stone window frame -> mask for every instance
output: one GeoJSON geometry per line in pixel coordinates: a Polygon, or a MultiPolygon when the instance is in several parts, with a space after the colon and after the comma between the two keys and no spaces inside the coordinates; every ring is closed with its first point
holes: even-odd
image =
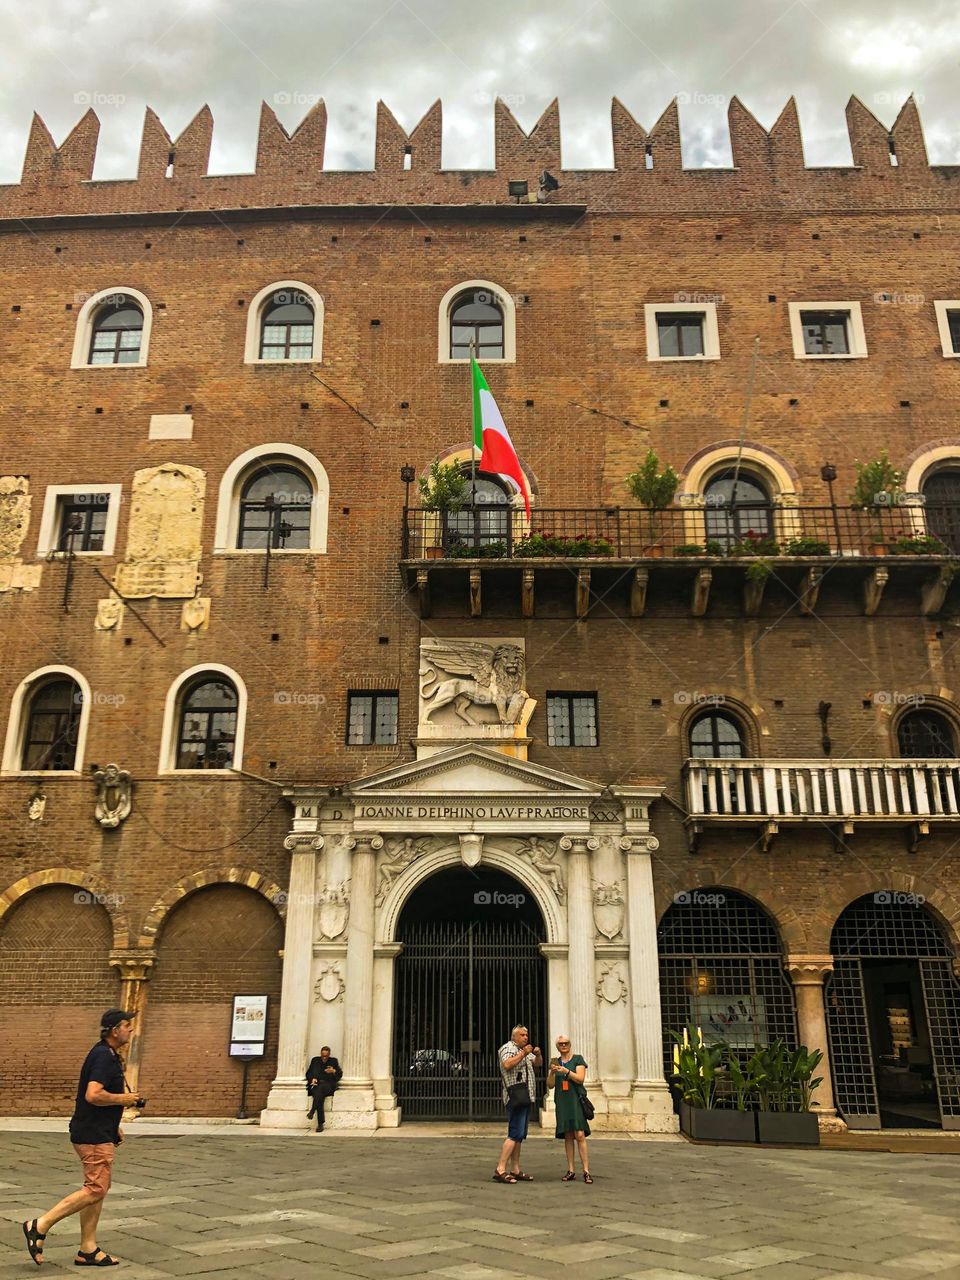
{"type": "Polygon", "coordinates": [[[77,316],[70,369],[95,369],[99,371],[114,369],[128,370],[147,366],[153,319],[153,309],[148,297],[142,292],[132,287],[118,285],[97,292],[86,298],[77,316]],[[119,295],[127,296],[138,305],[143,315],[143,325],[139,352],[137,361],[121,364],[92,364],[90,360],[90,349],[94,322],[97,312],[106,300],[119,295]]]}
{"type": "Polygon", "coordinates": [[[101,551],[74,551],[75,556],[110,556],[114,554],[122,499],[122,484],[90,484],[82,483],[69,485],[50,485],[46,487],[38,537],[37,559],[44,559],[53,553],[58,553],[57,540],[59,521],[60,499],[76,494],[97,495],[104,494],[108,497],[106,526],[104,532],[104,545],[101,551]]]}
{"type": "Polygon", "coordinates": [[[89,682],[79,671],[66,665],[52,664],[33,671],[20,682],[12,696],[0,772],[1,776],[35,777],[39,779],[52,777],[82,777],[92,700],[89,682]],[[72,770],[49,770],[23,769],[21,765],[24,742],[27,726],[29,701],[41,683],[58,676],[72,679],[79,688],[82,698],[74,764],[72,770]]]}
{"type": "Polygon", "coordinates": [[[451,356],[450,329],[450,315],[454,302],[465,292],[472,289],[492,293],[503,314],[504,357],[500,358],[488,358],[477,362],[482,365],[503,365],[516,363],[516,304],[513,296],[501,286],[489,280],[479,279],[467,279],[459,282],[446,291],[440,301],[438,316],[438,364],[468,366],[468,361],[451,356]]]}
{"type": "Polygon", "coordinates": [[[309,547],[303,548],[285,548],[271,549],[270,556],[325,554],[327,550],[330,484],[326,469],[316,456],[300,446],[283,442],[271,442],[248,449],[229,464],[221,479],[218,496],[213,552],[217,554],[242,555],[266,555],[266,548],[237,547],[240,513],[240,496],[244,484],[254,471],[273,461],[294,466],[303,472],[313,485],[314,495],[311,511],[309,547]]]}
{"type": "Polygon", "coordinates": [[[868,352],[862,313],[862,307],[859,301],[808,300],[788,303],[788,311],[794,358],[809,361],[835,361],[867,358],[868,352]],[[847,334],[850,351],[843,353],[806,353],[803,333],[802,312],[840,311],[849,313],[847,334]]]}
{"type": "Polygon", "coordinates": [[[253,298],[248,306],[244,348],[244,364],[279,367],[300,366],[322,362],[322,350],[324,319],[324,304],[322,296],[313,288],[302,281],[280,280],[264,286],[253,298]],[[313,307],[314,315],[312,356],[308,359],[293,359],[271,360],[261,358],[260,352],[262,317],[273,293],[293,291],[303,293],[313,307]]]}
{"type": "Polygon", "coordinates": [[[344,741],[346,746],[374,749],[383,748],[393,750],[400,745],[400,692],[397,687],[351,687],[347,689],[345,730],[344,741]],[[374,699],[373,712],[373,722],[374,736],[370,741],[352,742],[350,737],[351,712],[354,699],[368,697],[374,699]],[[376,740],[376,703],[378,699],[393,699],[396,704],[396,735],[392,741],[382,742],[376,740]]]}
{"type": "Polygon", "coordinates": [[[934,300],[934,306],[943,357],[956,359],[960,358],[960,348],[953,349],[949,327],[948,312],[953,311],[960,311],[960,300],[934,300]]]}
{"type": "Polygon", "coordinates": [[[226,777],[238,774],[242,765],[248,699],[246,687],[242,678],[233,668],[214,662],[199,663],[180,673],[168,688],[164,705],[158,774],[182,777],[206,778],[211,776],[226,777]],[[224,678],[232,684],[237,696],[237,720],[232,764],[229,768],[206,769],[183,769],[176,766],[182,698],[185,689],[203,675],[224,678]]]}
{"type": "Polygon", "coordinates": [[[717,310],[716,302],[696,303],[644,303],[644,315],[647,355],[648,362],[698,362],[721,359],[717,310]],[[702,334],[704,353],[695,355],[662,355],[660,351],[657,313],[683,314],[700,314],[703,318],[702,334]]]}

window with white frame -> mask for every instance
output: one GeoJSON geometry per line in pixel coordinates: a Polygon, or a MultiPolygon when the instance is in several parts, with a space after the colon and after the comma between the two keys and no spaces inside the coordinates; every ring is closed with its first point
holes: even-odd
{"type": "Polygon", "coordinates": [[[78,314],[71,363],[72,368],[131,366],[146,366],[152,323],[152,310],[149,300],[141,291],[127,287],[115,287],[100,291],[86,298],[78,314]]]}
{"type": "Polygon", "coordinates": [[[285,552],[326,552],[330,484],[325,468],[313,454],[299,446],[284,441],[256,446],[241,455],[227,467],[220,482],[214,540],[214,553],[236,552],[257,553],[267,550],[285,552]]]}
{"type": "Polygon", "coordinates": [[[513,296],[490,280],[465,280],[448,290],[441,299],[439,311],[439,339],[438,358],[440,363],[469,361],[472,346],[474,356],[479,362],[496,363],[513,363],[516,358],[516,308],[513,296]]]}
{"type": "Polygon", "coordinates": [[[597,720],[597,694],[590,692],[553,692],[547,694],[547,742],[550,747],[596,747],[598,743],[597,720]]]}
{"type": "Polygon", "coordinates": [[[85,740],[89,722],[91,695],[89,684],[81,673],[70,667],[49,666],[34,671],[19,684],[12,698],[2,758],[2,772],[7,775],[38,772],[79,772],[83,766],[85,740]]]}
{"type": "Polygon", "coordinates": [[[37,548],[38,559],[53,553],[110,555],[114,551],[121,499],[121,485],[103,485],[47,486],[37,548]]]}
{"type": "Polygon", "coordinates": [[[943,357],[952,358],[960,357],[960,299],[951,301],[935,301],[934,306],[937,319],[943,357]]]}
{"type": "Polygon", "coordinates": [[[324,307],[321,295],[312,287],[301,281],[284,280],[275,282],[261,289],[252,300],[248,308],[244,363],[281,364],[319,362],[321,358],[324,307]]]}
{"type": "Polygon", "coordinates": [[[183,672],[169,688],[165,702],[159,768],[162,773],[203,770],[212,771],[237,770],[241,769],[247,700],[246,688],[239,674],[230,668],[216,663],[199,664],[183,672]]]}
{"type": "Polygon", "coordinates": [[[837,302],[788,303],[794,358],[830,360],[867,357],[867,349],[860,302],[855,301],[837,302]]]}
{"type": "Polygon", "coordinates": [[[647,355],[649,361],[710,360],[720,358],[719,335],[716,304],[711,302],[692,306],[686,303],[645,304],[644,309],[647,355]]]}

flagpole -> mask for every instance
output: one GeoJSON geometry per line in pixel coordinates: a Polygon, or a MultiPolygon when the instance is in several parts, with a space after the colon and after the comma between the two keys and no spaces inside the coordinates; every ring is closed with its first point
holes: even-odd
{"type": "Polygon", "coordinates": [[[475,358],[475,338],[471,337],[469,344],[470,362],[469,360],[472,426],[471,445],[471,506],[475,513],[476,505],[476,437],[477,433],[476,410],[476,402],[473,390],[473,365],[475,358]]]}

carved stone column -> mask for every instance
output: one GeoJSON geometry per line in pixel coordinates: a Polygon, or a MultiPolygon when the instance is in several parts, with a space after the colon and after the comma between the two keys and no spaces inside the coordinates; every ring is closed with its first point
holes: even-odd
{"type": "MultiPolygon", "coordinates": [[[[569,948],[567,944],[557,943],[541,943],[540,952],[547,959],[548,1021],[541,1033],[543,1037],[542,1046],[547,1063],[556,1050],[554,1042],[557,1035],[564,1031],[571,1032],[569,1008],[569,948]]],[[[541,1112],[541,1123],[553,1124],[553,1118],[546,1122],[543,1117],[548,1113],[552,1116],[554,1107],[552,1091],[546,1091],[541,1112]]]]}
{"type": "MultiPolygon", "coordinates": [[[[560,848],[568,851],[567,898],[569,949],[568,957],[570,1034],[575,1052],[580,1053],[588,1063],[587,1086],[596,1089],[600,1078],[597,1047],[595,934],[590,856],[600,846],[597,837],[565,836],[559,840],[560,848]]],[[[598,1111],[602,1110],[603,1099],[597,1097],[594,1101],[598,1111]]]]}
{"type": "MultiPolygon", "coordinates": [[[[131,1091],[138,1091],[139,1074],[147,999],[148,983],[157,956],[154,950],[130,949],[111,951],[109,963],[118,970],[121,981],[120,1008],[135,1015],[125,1055],[125,1075],[131,1091]]],[[[140,1114],[133,1109],[131,1114],[140,1114]]]]}
{"type": "Polygon", "coordinates": [[[799,1041],[809,1052],[819,1048],[823,1056],[817,1075],[822,1076],[822,1082],[813,1097],[812,1108],[817,1114],[821,1131],[844,1132],[848,1126],[837,1114],[833,1092],[829,1044],[827,1031],[823,987],[824,979],[833,969],[833,957],[829,955],[794,954],[786,957],[785,967],[793,982],[796,998],[799,1041]]]}
{"type": "Polygon", "coordinates": [[[344,1075],[331,1116],[332,1127],[376,1129],[377,1121],[371,1062],[376,872],[376,857],[383,844],[381,836],[357,836],[351,858],[350,915],[347,942],[344,1041],[342,1062],[344,1075]]]}
{"type": "Polygon", "coordinates": [[[316,894],[316,855],[323,846],[323,837],[301,832],[286,836],[284,847],[292,853],[291,859],[284,942],[277,1072],[260,1122],[263,1127],[307,1128],[307,1096],[305,1091],[306,1043],[310,1012],[312,959],[316,894]]]}
{"type": "Polygon", "coordinates": [[[645,1115],[645,1132],[676,1132],[677,1126],[672,1100],[664,1075],[657,925],[653,884],[651,853],[659,849],[659,840],[653,835],[627,836],[620,838],[619,845],[626,857],[627,883],[627,931],[629,946],[629,967],[636,1073],[632,1088],[631,1111],[645,1115]]]}
{"type": "Polygon", "coordinates": [[[396,959],[403,950],[403,943],[377,943],[374,949],[372,1040],[371,1049],[371,1069],[379,1127],[395,1127],[399,1125],[400,1117],[392,1071],[394,980],[396,959]]]}

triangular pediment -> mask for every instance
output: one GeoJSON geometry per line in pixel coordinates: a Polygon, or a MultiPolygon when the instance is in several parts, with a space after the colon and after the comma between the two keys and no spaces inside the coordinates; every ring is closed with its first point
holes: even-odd
{"type": "Polygon", "coordinates": [[[469,744],[465,744],[358,779],[349,785],[349,794],[358,799],[375,795],[414,795],[421,796],[454,794],[462,796],[565,795],[588,799],[598,797],[604,789],[600,784],[525,761],[516,760],[497,750],[469,744]]]}

